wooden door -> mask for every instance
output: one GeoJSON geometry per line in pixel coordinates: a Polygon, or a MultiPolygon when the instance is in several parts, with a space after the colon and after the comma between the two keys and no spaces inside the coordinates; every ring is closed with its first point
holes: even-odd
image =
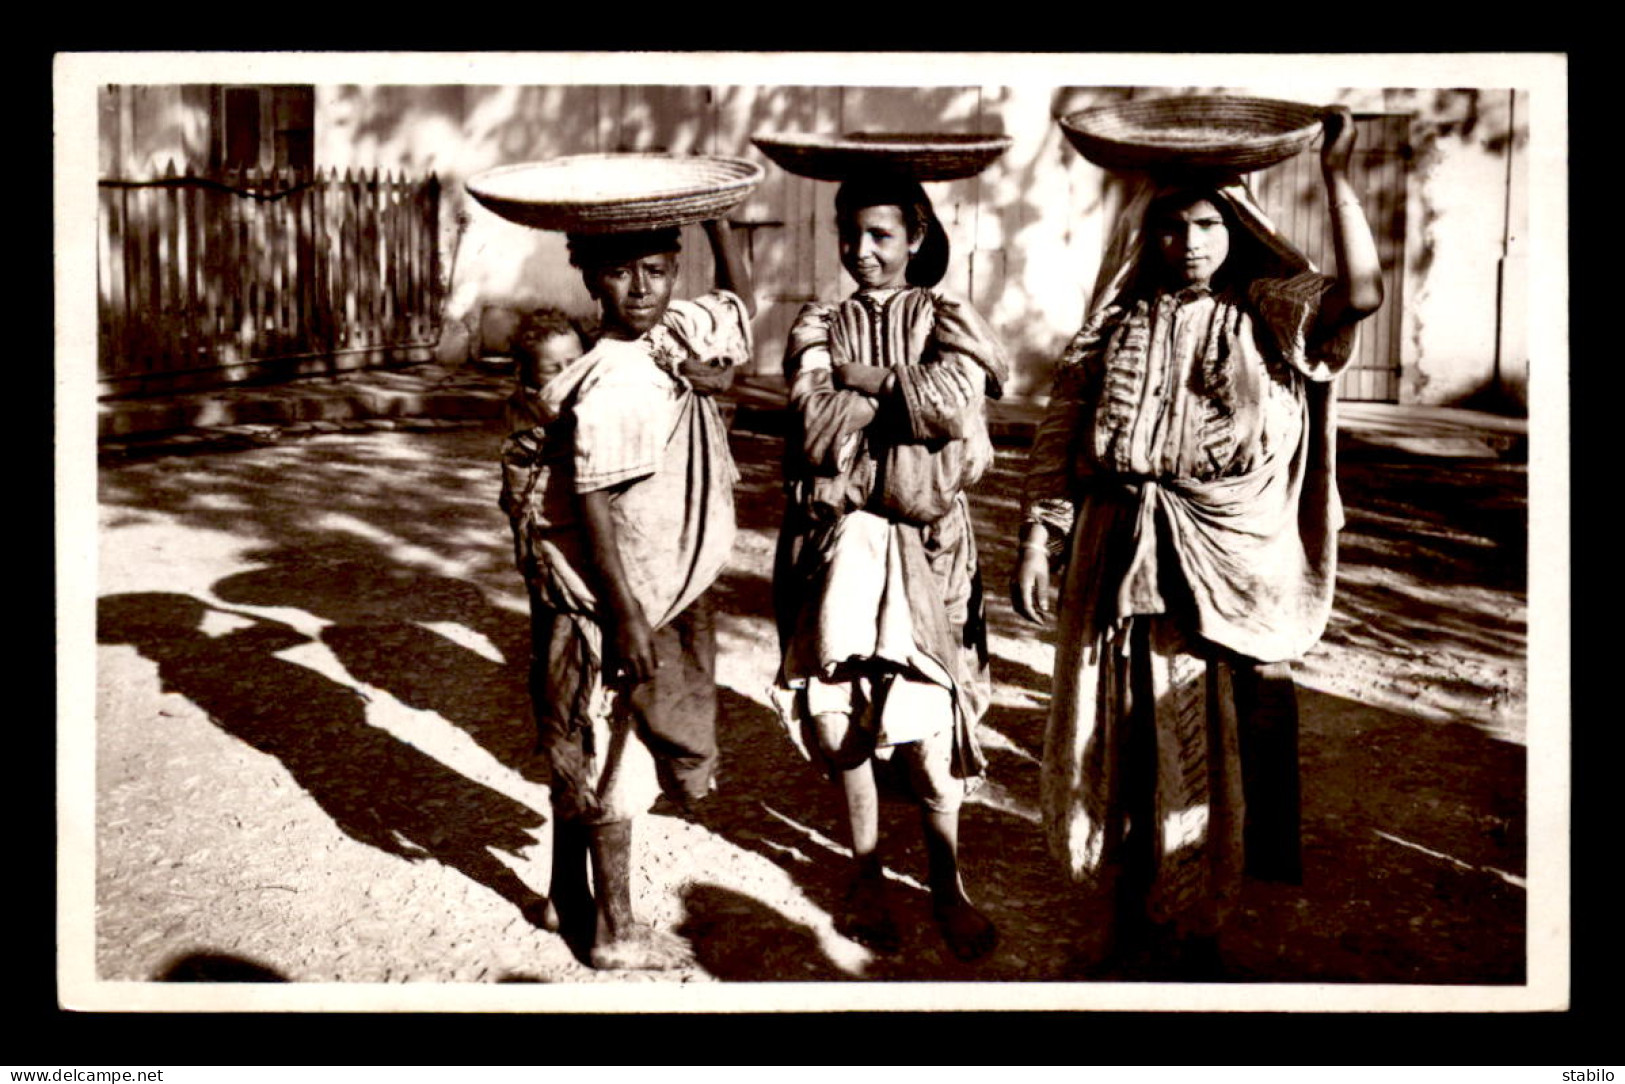
{"type": "MultiPolygon", "coordinates": [[[[1409,114],[1356,114],[1357,140],[1351,164],[1351,182],[1359,194],[1376,242],[1383,271],[1385,299],[1382,309],[1362,323],[1354,359],[1339,381],[1339,396],[1345,400],[1395,402],[1399,399],[1403,318],[1403,273],[1405,256],[1406,188],[1409,158],[1409,114]]],[[[1293,159],[1252,176],[1251,183],[1264,209],[1276,226],[1325,271],[1334,261],[1317,141],[1293,159]]]]}

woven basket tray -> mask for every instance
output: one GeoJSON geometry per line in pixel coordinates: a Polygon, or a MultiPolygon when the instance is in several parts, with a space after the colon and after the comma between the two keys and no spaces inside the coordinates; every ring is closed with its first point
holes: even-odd
{"type": "Polygon", "coordinates": [[[1246,171],[1261,169],[1292,157],[1310,144],[1321,129],[1322,109],[1306,104],[1269,99],[1222,96],[1187,96],[1124,102],[1071,114],[1058,119],[1067,138],[1086,159],[1105,168],[1144,169],[1161,167],[1218,168],[1246,171]]]}
{"type": "Polygon", "coordinates": [[[791,173],[826,181],[843,181],[853,176],[882,170],[905,175],[922,182],[947,181],[969,178],[983,171],[1011,146],[1010,136],[945,133],[848,133],[837,137],[804,133],[783,133],[772,136],[755,136],[752,140],[770,159],[791,173]]]}
{"type": "Polygon", "coordinates": [[[602,233],[665,228],[717,218],[746,198],[765,176],[761,166],[742,159],[710,156],[683,156],[660,154],[602,154],[567,156],[551,160],[500,167],[475,176],[466,183],[467,190],[480,204],[507,220],[533,228],[581,233],[602,233]]]}

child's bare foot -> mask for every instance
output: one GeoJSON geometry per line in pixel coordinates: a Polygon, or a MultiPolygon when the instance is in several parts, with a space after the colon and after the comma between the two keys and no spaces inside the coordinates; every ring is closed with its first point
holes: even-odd
{"type": "Polygon", "coordinates": [[[624,936],[593,946],[590,953],[590,965],[597,970],[670,970],[679,968],[690,962],[685,946],[675,937],[642,924],[636,924],[629,929],[624,936]]]}
{"type": "Polygon", "coordinates": [[[992,952],[997,943],[997,930],[994,924],[967,900],[962,898],[935,906],[935,914],[944,939],[956,957],[965,962],[979,960],[992,952]]]}
{"type": "Polygon", "coordinates": [[[899,933],[887,906],[887,892],[883,876],[860,876],[855,878],[848,892],[844,907],[836,922],[837,932],[877,952],[888,954],[899,951],[901,944],[899,933]]]}

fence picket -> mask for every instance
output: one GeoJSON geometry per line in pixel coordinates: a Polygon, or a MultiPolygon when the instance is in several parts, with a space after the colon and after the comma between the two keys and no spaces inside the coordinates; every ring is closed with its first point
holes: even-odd
{"type": "Polygon", "coordinates": [[[104,189],[99,192],[102,221],[99,232],[98,275],[100,310],[99,367],[103,377],[122,368],[124,360],[125,326],[124,283],[122,245],[118,243],[122,235],[121,191],[104,189]]]}
{"type": "Polygon", "coordinates": [[[379,236],[379,177],[376,167],[365,181],[362,189],[360,237],[362,262],[366,272],[365,285],[364,321],[369,333],[368,340],[381,329],[382,312],[378,265],[380,241],[379,236]]]}
{"type": "Polygon", "coordinates": [[[423,349],[437,333],[441,287],[438,276],[438,178],[417,180],[392,171],[231,169],[204,178],[169,162],[153,181],[106,180],[100,188],[97,251],[100,374],[105,389],[145,391],[153,380],[226,369],[217,379],[238,379],[247,374],[244,364],[290,357],[327,357],[354,350],[423,349]]]}
{"type": "Polygon", "coordinates": [[[402,183],[395,181],[392,175],[389,186],[388,205],[389,222],[388,241],[385,250],[388,287],[387,292],[389,303],[388,325],[390,337],[394,339],[407,333],[403,323],[403,314],[406,308],[404,297],[402,293],[404,262],[403,248],[406,240],[402,227],[404,219],[402,212],[402,183]]]}
{"type": "Polygon", "coordinates": [[[161,268],[159,248],[162,224],[158,222],[159,194],[153,189],[142,189],[140,193],[139,207],[143,221],[149,224],[156,224],[159,228],[148,228],[141,237],[138,246],[138,290],[141,336],[139,349],[144,372],[156,372],[161,369],[159,344],[162,331],[161,268]]]}

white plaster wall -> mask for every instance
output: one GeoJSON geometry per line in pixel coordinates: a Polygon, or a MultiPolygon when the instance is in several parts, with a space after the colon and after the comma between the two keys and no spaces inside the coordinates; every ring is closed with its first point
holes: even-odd
{"type": "Polygon", "coordinates": [[[159,179],[171,164],[178,176],[190,166],[199,173],[207,164],[209,127],[207,88],[196,87],[131,85],[99,88],[99,175],[126,180],[159,179]]]}
{"type": "Polygon", "coordinates": [[[439,354],[441,362],[457,363],[481,352],[480,331],[485,308],[520,310],[551,304],[581,316],[590,312],[592,304],[568,264],[562,236],[523,228],[496,217],[468,197],[463,186],[467,179],[494,166],[570,152],[549,136],[548,118],[567,111],[569,88],[432,86],[319,86],[316,97],[317,163],[325,168],[402,169],[417,176],[434,172],[442,185],[442,256],[449,282],[439,354]]]}
{"type": "MultiPolygon", "coordinates": [[[[1500,384],[1515,396],[1527,372],[1515,319],[1497,321],[1498,291],[1522,288],[1516,246],[1524,203],[1515,186],[1508,232],[1508,154],[1516,151],[1516,113],[1507,92],[1357,90],[1295,87],[1167,88],[839,88],[500,86],[318,87],[316,162],[324,166],[437,172],[444,191],[442,230],[451,282],[443,360],[458,360],[478,351],[482,310],[552,304],[579,316],[593,309],[558,236],[507,224],[467,199],[461,184],[490,166],[563,154],[653,147],[742,155],[766,162],[747,137],[776,126],[882,130],[922,127],[922,118],[940,115],[942,128],[1004,132],[1015,138],[1010,152],[977,180],[931,187],[955,246],[947,287],[966,292],[1003,337],[1015,362],[1014,393],[1043,392],[1051,366],[1082,319],[1114,207],[1108,176],[1069,149],[1053,116],[1131,94],[1220,89],[1347,104],[1354,110],[1412,112],[1416,154],[1410,184],[1401,392],[1403,401],[1451,404],[1497,384],[1496,349],[1503,353],[1500,384]],[[1501,272],[1508,237],[1513,258],[1501,272]]],[[[784,323],[810,289],[822,294],[851,288],[835,268],[828,208],[832,185],[756,198],[748,206],[757,217],[792,214],[811,222],[811,234],[793,237],[791,228],[758,231],[759,368],[772,370],[784,323]],[[811,278],[786,264],[792,255],[812,264],[811,278]]],[[[689,231],[684,289],[701,282],[709,255],[698,229],[689,231]]]]}
{"type": "Polygon", "coordinates": [[[1528,350],[1521,331],[1528,303],[1527,282],[1519,257],[1527,227],[1526,94],[1489,90],[1388,91],[1384,108],[1413,113],[1411,141],[1415,151],[1409,190],[1405,320],[1401,401],[1447,406],[1469,399],[1516,409],[1527,404],[1528,350]]]}

